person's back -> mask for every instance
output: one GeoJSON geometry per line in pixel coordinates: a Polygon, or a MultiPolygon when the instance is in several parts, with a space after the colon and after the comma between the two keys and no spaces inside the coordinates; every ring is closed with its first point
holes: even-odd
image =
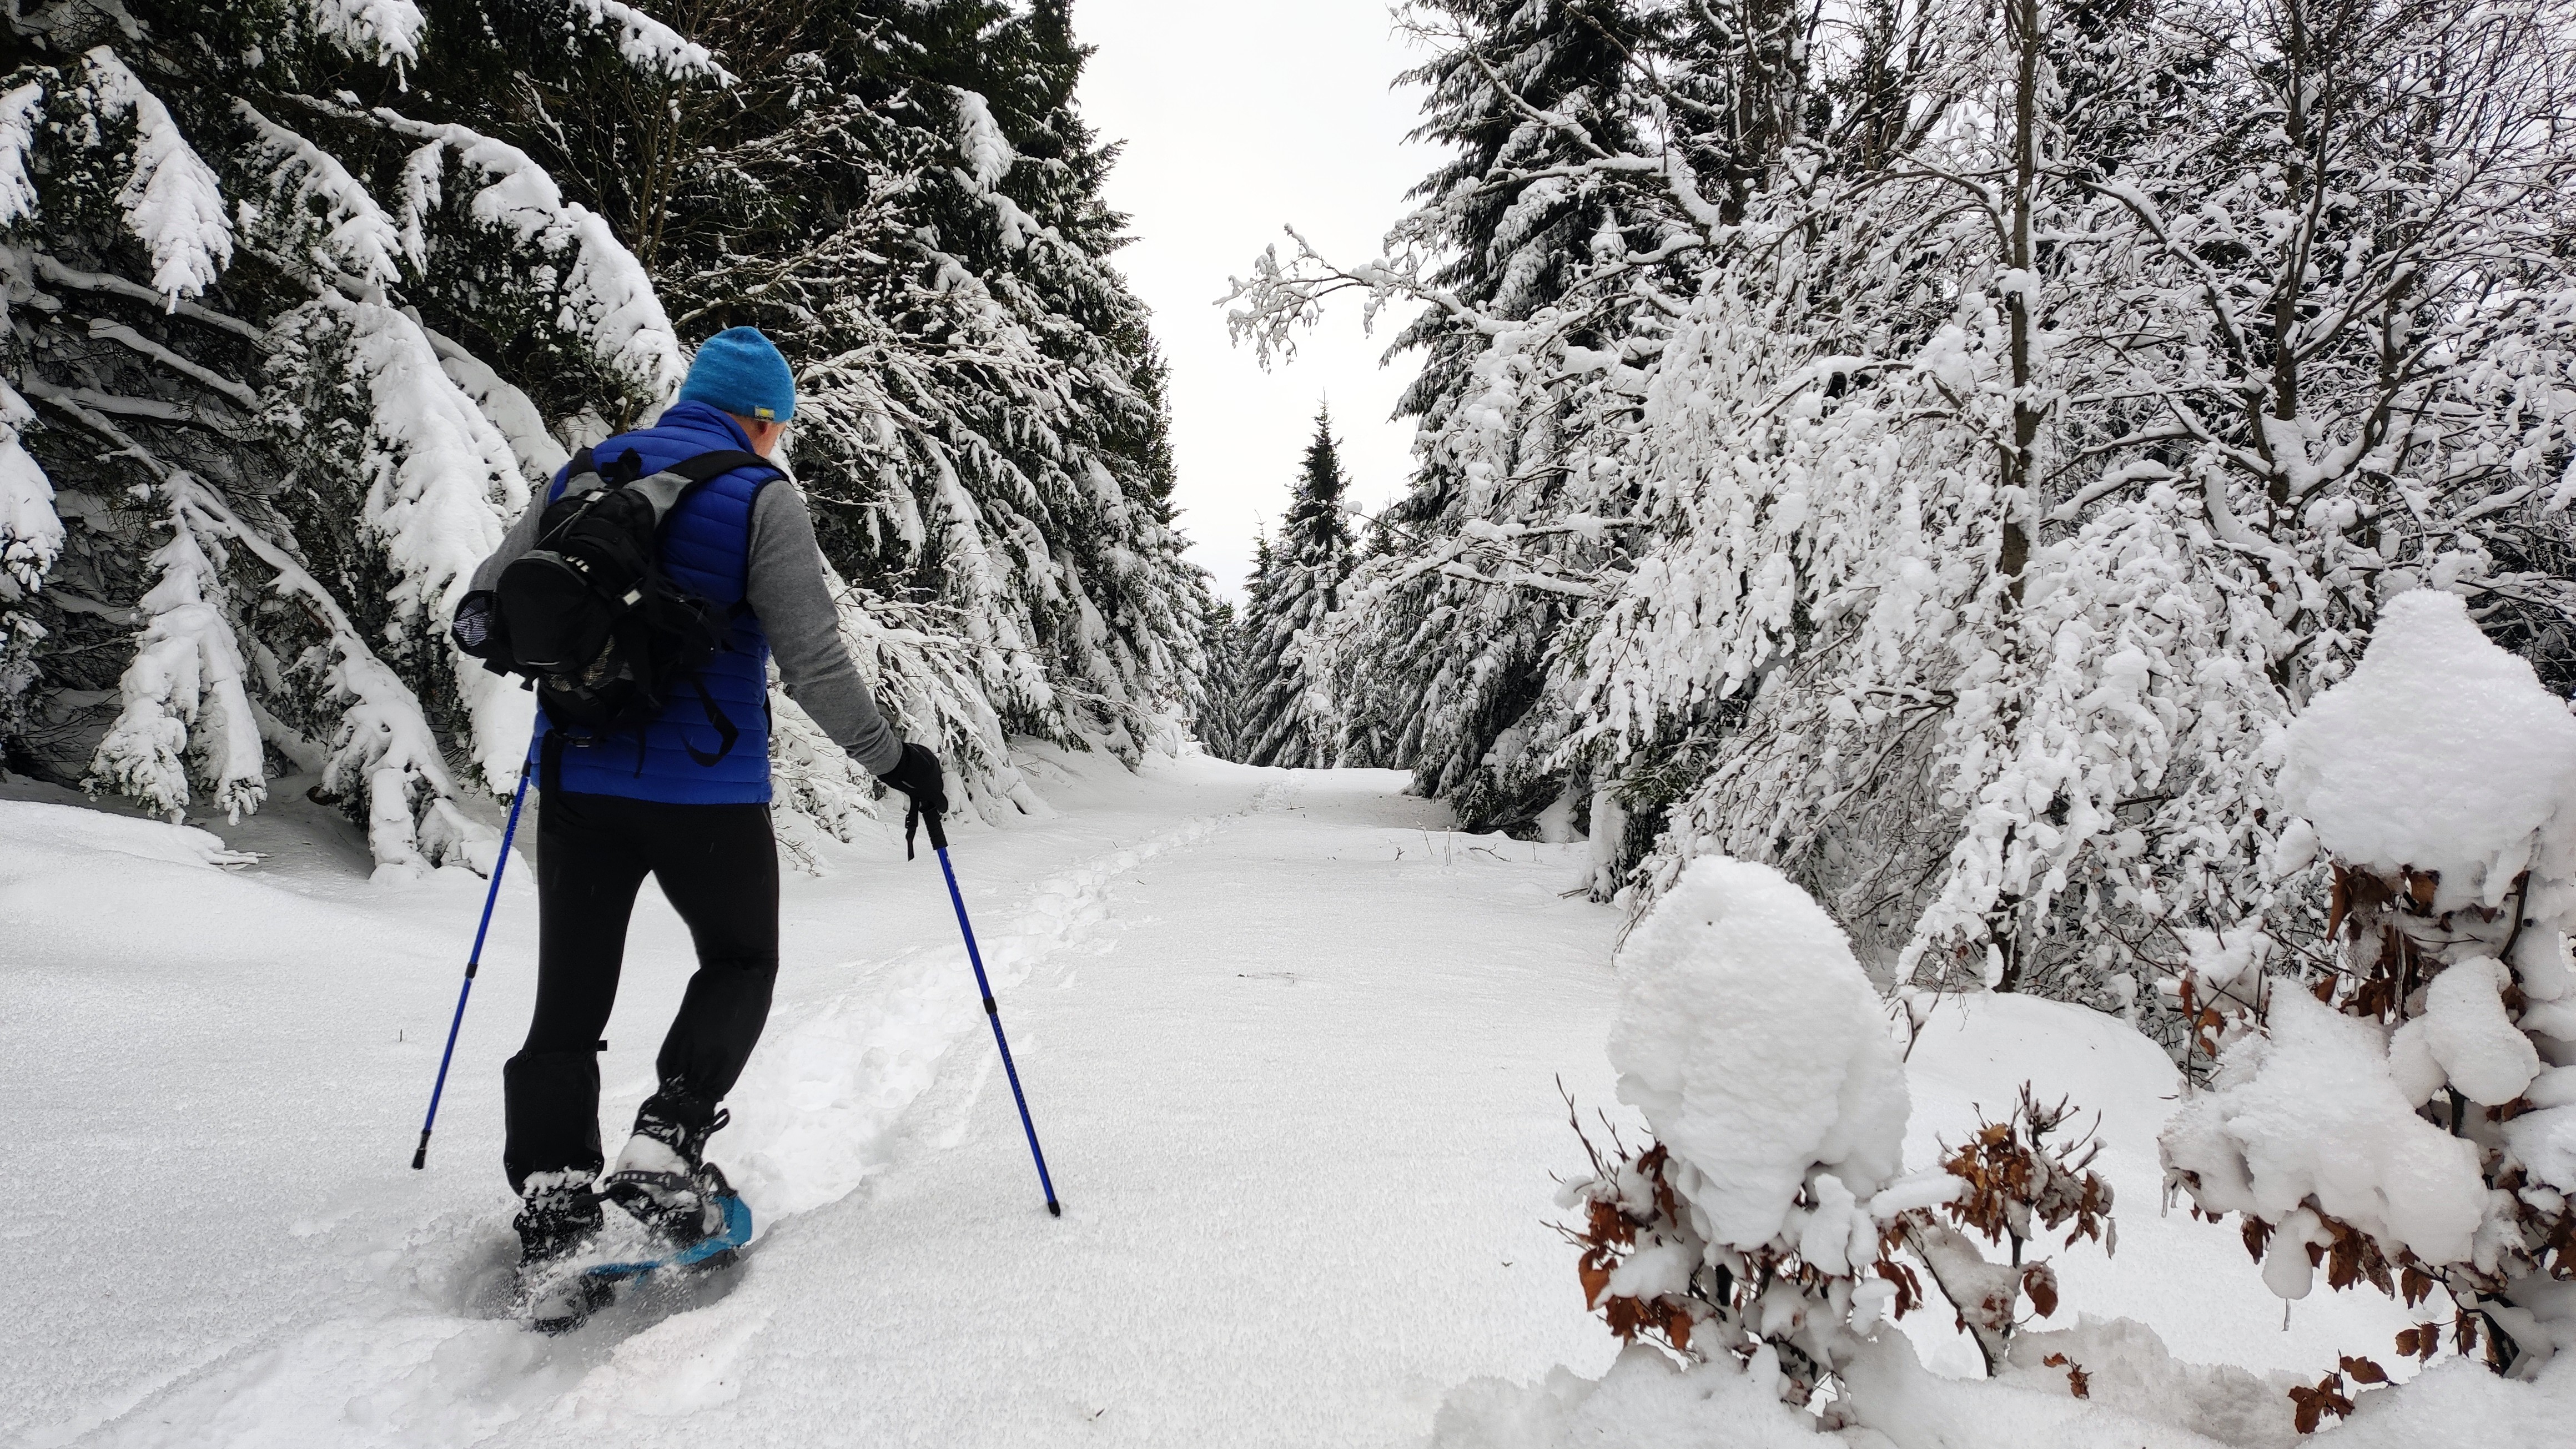
{"type": "MultiPolygon", "coordinates": [[[[768,640],[759,611],[748,603],[755,513],[767,488],[785,483],[777,469],[765,463],[722,472],[687,490],[663,524],[659,563],[675,585],[729,615],[728,646],[696,671],[695,687],[679,689],[660,716],[642,729],[594,740],[570,729],[553,733],[562,755],[545,782],[550,788],[678,803],[761,803],[770,799],[766,709],[768,640]]],[[[606,439],[587,450],[595,465],[648,476],[696,458],[727,453],[752,454],[751,441],[740,424],[712,403],[677,402],[650,426],[606,439]]],[[[764,576],[796,562],[792,557],[768,562],[764,576]]],[[[559,476],[546,498],[560,497],[566,480],[559,476]]],[[[810,523],[801,538],[784,541],[811,545],[810,523]]],[[[773,521],[781,511],[773,504],[766,512],[773,521]]]]}
{"type": "MultiPolygon", "coordinates": [[[[746,460],[688,488],[661,523],[657,555],[671,583],[731,619],[727,640],[642,726],[598,731],[538,720],[540,975],[529,1036],[505,1068],[506,1173],[522,1200],[523,1286],[546,1279],[530,1271],[573,1254],[602,1227],[602,1196],[668,1238],[682,1242],[712,1230],[706,1140],[726,1122],[722,1108],[765,1024],[778,964],[778,871],[769,815],[767,664],[774,653],[784,686],[837,744],[925,811],[944,810],[940,767],[932,752],[893,733],[843,645],[806,503],[768,458],[794,408],[793,380],[784,360],[758,332],[737,327],[703,345],[677,402],[649,427],[612,437],[586,451],[593,467],[629,480],[729,452],[746,460]],[[632,1135],[603,1184],[597,1051],[614,999],[633,900],[649,874],[689,928],[700,961],[657,1059],[658,1090],[640,1108],[632,1135]]],[[[492,590],[510,564],[540,545],[546,508],[572,482],[568,466],[475,573],[474,590],[492,590]]],[[[570,1298],[526,1305],[539,1324],[575,1322],[587,1308],[579,1278],[547,1292],[570,1298]]]]}

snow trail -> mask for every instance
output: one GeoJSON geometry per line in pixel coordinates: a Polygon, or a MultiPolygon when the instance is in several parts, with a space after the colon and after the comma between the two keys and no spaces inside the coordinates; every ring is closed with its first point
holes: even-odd
{"type": "MultiPolygon", "coordinates": [[[[0,1273],[23,1347],[0,1363],[0,1444],[528,1446],[606,1432],[633,1449],[665,1444],[1413,1445],[1459,1384],[1608,1369],[1616,1343],[1584,1312],[1549,1173],[1581,1166],[1557,1085],[1618,1118],[1607,1054],[1616,912],[1559,895],[1586,870],[1586,849],[1458,834],[1392,772],[1260,772],[1196,757],[1125,772],[1040,750],[1021,761],[1058,813],[1008,829],[961,829],[954,856],[1066,1214],[1046,1216],[935,864],[881,838],[847,851],[830,879],[787,881],[777,1009],[711,1152],[755,1202],[764,1242],[743,1267],[672,1293],[634,1295],[575,1335],[545,1340],[506,1320],[510,1205],[499,1172],[499,1075],[529,1012],[534,893],[516,869],[503,894],[427,1173],[406,1169],[482,882],[444,870],[406,891],[368,886],[364,841],[294,796],[221,835],[247,868],[202,832],[0,799],[0,1096],[17,1105],[6,1168],[25,1216],[0,1229],[0,1273]]],[[[2075,1315],[2135,1313],[2186,1358],[2288,1370],[2384,1342],[2396,1315],[2374,1297],[2317,1295],[2288,1333],[2232,1232],[2157,1213],[2154,1131],[2174,1107],[2170,1067],[2126,1026],[2074,1008],[2006,996],[1938,1011],[1909,1064],[1914,1163],[2030,1079],[2102,1111],[2125,1251],[2055,1250],[2075,1315]]],[[[603,1073],[610,1140],[651,1085],[651,1059],[692,963],[683,927],[651,890],[640,901],[603,1073]]],[[[1930,1309],[1905,1324],[1936,1368],[1972,1370],[1974,1352],[1930,1309]]]]}
{"type": "MultiPolygon", "coordinates": [[[[1187,759],[1139,777],[1044,753],[1029,765],[1063,811],[1013,830],[961,833],[955,862],[1069,1216],[1046,1218],[935,867],[877,842],[832,880],[789,882],[779,1006],[711,1153],[747,1192],[768,1240],[744,1268],[672,1295],[642,1295],[559,1341],[529,1335],[503,1316],[512,1240],[497,1170],[498,1068],[526,1018],[533,894],[513,871],[426,1174],[402,1170],[480,883],[444,872],[409,893],[352,886],[347,854],[284,840],[292,811],[233,834],[272,862],[233,875],[201,865],[213,844],[137,821],[74,864],[0,850],[0,923],[47,946],[0,974],[0,1003],[19,1021],[64,977],[81,983],[0,1080],[19,1099],[61,1086],[113,1097],[104,1111],[40,1113],[24,1170],[64,1183],[42,1233],[0,1236],[0,1274],[30,1291],[45,1348],[1,1375],[0,1440],[33,1444],[518,1444],[608,1427],[633,1440],[1040,1442],[1081,1420],[1115,1443],[1292,1432],[1303,1356],[1334,1356],[1341,1439],[1394,1443],[1420,1432],[1441,1389],[1461,1375],[1607,1358],[1596,1332],[1553,1295],[1545,1163],[1561,1155],[1553,1074],[1600,1088],[1611,912],[1555,896],[1579,864],[1568,848],[1447,836],[1442,807],[1397,796],[1401,775],[1308,776],[1187,759]],[[204,956],[173,949],[195,921],[227,923],[204,956]],[[107,1271],[85,1273],[40,1244],[95,1246],[107,1271]],[[135,1050],[136,1023],[167,1020],[161,1051],[135,1050]],[[1341,1332],[1396,1298],[1402,1321],[1341,1332]],[[67,878],[92,925],[59,914],[67,878]],[[258,921],[296,924],[247,946],[258,921]]],[[[603,1076],[610,1138],[650,1083],[650,1056],[688,968],[685,934],[651,890],[640,903],[603,1076]]]]}

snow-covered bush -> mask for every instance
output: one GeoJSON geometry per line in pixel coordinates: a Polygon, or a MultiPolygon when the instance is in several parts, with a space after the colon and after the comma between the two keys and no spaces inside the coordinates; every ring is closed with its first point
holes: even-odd
{"type": "Polygon", "coordinates": [[[1643,1112],[1655,1140],[1641,1149],[1588,1147],[1594,1172],[1563,1193],[1585,1216],[1571,1230],[1587,1300],[1623,1340],[1648,1335],[1697,1360],[1734,1359],[1798,1404],[1841,1373],[1876,1324],[1923,1301],[1917,1261],[1930,1273],[1993,1368],[2002,1363],[2025,1293],[2045,1317],[2057,1308],[2053,1269],[2022,1254],[2036,1230],[2076,1223],[2067,1240],[2106,1233],[2111,1192],[2071,1147],[2047,1142],[2069,1111],[2037,1105],[2026,1087],[2016,1109],[1926,1172],[1904,1177],[1900,1153],[1909,1109],[1902,1064],[1877,997],[1840,932],[1807,894],[1771,867],[1710,856],[1695,862],[1630,935],[1618,954],[1622,1001],[1609,1046],[1622,1100],[1643,1112]],[[2008,1263],[1991,1263],[1960,1229],[2013,1245],[2008,1263]]]}
{"type": "Polygon", "coordinates": [[[1871,988],[1839,931],[1804,892],[1768,866],[1715,858],[1698,861],[1629,936],[1619,951],[1620,1011],[1609,1042],[1622,1100],[1642,1110],[1656,1142],[1644,1152],[1595,1159],[1596,1175],[1568,1187],[1565,1201],[1585,1205],[1582,1268],[1588,1302],[1604,1307],[1622,1338],[1650,1328],[1684,1352],[1762,1361],[1783,1375],[1783,1395],[1800,1403],[1847,1358],[1853,1336],[1895,1299],[1893,1281],[1863,1281],[1883,1255],[1877,1199],[1900,1172],[1908,1100],[1900,1062],[1871,988]]]}
{"type": "MultiPolygon", "coordinates": [[[[2338,1290],[2364,1281],[2415,1306],[2442,1290],[2454,1308],[2448,1341],[2524,1377],[2576,1339],[2576,976],[2568,946],[2576,924],[2576,719],[2522,661],[2487,640],[2456,595],[2420,588],[2388,603],[2356,671],[2317,699],[2289,730],[2280,796],[2294,819],[2284,832],[2282,868],[2299,871],[2319,850],[2332,859],[2331,956],[2306,978],[2275,976],[2232,1019],[2210,1088],[2178,1112],[2161,1139],[2168,1175],[2207,1216],[2237,1215],[2268,1285],[2285,1300],[2306,1296],[2318,1265],[2338,1290]]],[[[2399,1350],[2429,1357],[2446,1336],[2430,1325],[2401,1336],[2399,1350]]]]}

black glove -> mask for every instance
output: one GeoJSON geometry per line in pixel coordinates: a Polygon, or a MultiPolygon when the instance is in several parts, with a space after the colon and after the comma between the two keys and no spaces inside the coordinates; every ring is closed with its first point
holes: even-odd
{"type": "Polygon", "coordinates": [[[946,810],[942,767],[936,754],[926,746],[907,742],[897,764],[879,777],[885,784],[908,795],[908,807],[905,826],[908,859],[912,858],[915,831],[926,815],[929,821],[934,848],[944,848],[945,842],[941,820],[946,810]]]}

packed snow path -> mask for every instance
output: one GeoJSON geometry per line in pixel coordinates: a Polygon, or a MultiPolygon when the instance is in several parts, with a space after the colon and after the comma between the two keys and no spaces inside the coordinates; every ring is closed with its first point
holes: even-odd
{"type": "MultiPolygon", "coordinates": [[[[289,791],[223,839],[71,805],[60,791],[0,788],[0,1163],[13,1210],[0,1227],[0,1298],[13,1339],[0,1361],[0,1445],[247,1445],[792,1444],[1389,1446],[1419,1443],[1444,1395],[1471,1378],[1602,1372],[1615,1344],[1584,1312],[1548,1174],[1582,1166],[1555,1083],[1608,1107],[1614,911],[1565,897],[1585,849],[1458,834],[1394,774],[1257,771],[1194,757],[1143,771],[1041,754],[1028,764],[1057,814],[960,835],[954,852],[1067,1212],[1047,1217],[934,864],[882,839],[841,854],[831,879],[788,878],[779,1002],[713,1153],[760,1214],[763,1240],[746,1266],[680,1298],[624,1304],[569,1338],[541,1339],[503,1316],[513,1241],[499,1165],[499,1068],[525,1026],[532,983],[533,888],[513,864],[426,1172],[406,1169],[483,886],[458,870],[406,891],[373,887],[356,833],[289,791]],[[231,873],[207,863],[227,845],[264,858],[231,873]]],[[[1926,1163],[2029,1079],[2099,1111],[2125,1251],[2058,1250],[2068,1328],[2079,1313],[2142,1318],[2184,1359],[2304,1373],[2385,1344],[2403,1316],[2376,1295],[2312,1295],[2289,1332],[2232,1230],[2158,1214],[2154,1133],[2177,1100],[2162,1054],[2115,1019],[2024,997],[1945,1003],[1912,1054],[1909,1161],[1926,1163]]],[[[603,1073],[611,1138],[650,1086],[651,1059],[691,965],[684,930],[651,890],[640,901],[603,1073]]],[[[1974,1375],[1977,1357],[1938,1306],[1905,1321],[1930,1364],[1974,1375]]]]}
{"type": "MultiPolygon", "coordinates": [[[[1392,773],[1262,773],[1195,758],[1126,775],[1039,765],[1056,818],[961,835],[954,852],[1067,1215],[1047,1217],[933,863],[881,848],[820,881],[789,877],[778,1007],[711,1155],[730,1169],[763,1220],[754,1258],[689,1304],[622,1306],[570,1338],[538,1338],[500,1317],[513,1244],[499,1167],[499,1068],[525,1024],[532,974],[534,892],[515,865],[466,1023],[427,1173],[406,1168],[479,900],[470,877],[396,894],[365,885],[292,810],[225,836],[269,859],[237,875],[166,859],[180,833],[104,816],[14,808],[23,854],[0,864],[0,1012],[15,1216],[0,1238],[17,1345],[0,1372],[0,1443],[519,1445],[612,1428],[619,1443],[1398,1444],[1419,1437],[1445,1391],[1479,1373],[1531,1378],[1560,1362],[1599,1372],[1614,1346],[1581,1314],[1546,1175],[1573,1151],[1555,1081],[1606,1103],[1612,910],[1561,897],[1582,850],[1455,834],[1392,773]]],[[[686,934],[651,890],[639,906],[603,1074],[611,1134],[648,1088],[651,1057],[688,970],[686,934]]]]}

